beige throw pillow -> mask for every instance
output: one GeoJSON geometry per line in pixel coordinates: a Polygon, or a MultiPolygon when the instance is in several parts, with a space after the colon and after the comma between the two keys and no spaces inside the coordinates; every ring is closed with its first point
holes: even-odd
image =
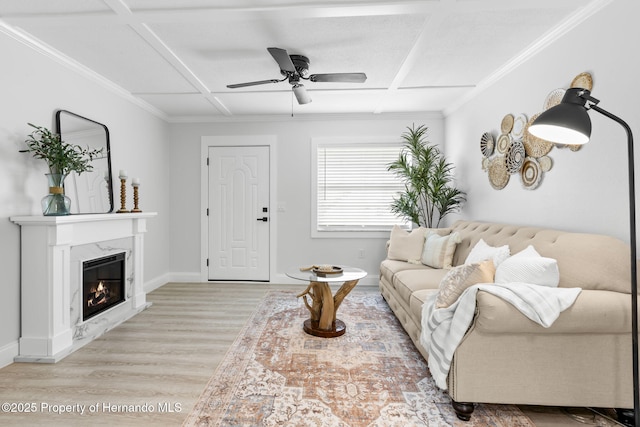
{"type": "Polygon", "coordinates": [[[451,268],[454,253],[457,245],[461,240],[459,233],[457,232],[452,233],[447,236],[441,236],[435,231],[428,231],[421,259],[422,263],[433,268],[451,268]]]}
{"type": "Polygon", "coordinates": [[[397,225],[394,225],[391,231],[388,253],[388,258],[390,259],[404,261],[419,260],[424,246],[426,229],[422,227],[414,229],[410,232],[408,232],[397,225]]]}
{"type": "Polygon", "coordinates": [[[489,259],[478,263],[465,264],[452,268],[444,277],[441,281],[439,287],[439,292],[436,299],[436,308],[444,308],[448,307],[455,302],[466,289],[473,285],[480,283],[493,283],[494,279],[495,269],[493,261],[489,259]]]}

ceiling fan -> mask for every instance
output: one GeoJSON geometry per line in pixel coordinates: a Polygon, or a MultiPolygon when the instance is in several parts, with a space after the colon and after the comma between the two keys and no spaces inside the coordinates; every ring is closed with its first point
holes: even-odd
{"type": "Polygon", "coordinates": [[[295,54],[289,55],[286,50],[274,47],[267,48],[267,49],[279,66],[280,72],[284,77],[283,79],[273,79],[257,81],[227,85],[227,88],[233,89],[250,86],[282,82],[286,80],[292,85],[292,89],[299,104],[306,104],[312,101],[306,90],[304,85],[300,83],[301,79],[313,82],[330,82],[361,83],[365,82],[367,77],[365,73],[334,73],[312,74],[307,77],[308,70],[310,62],[308,58],[304,56],[295,54]]]}

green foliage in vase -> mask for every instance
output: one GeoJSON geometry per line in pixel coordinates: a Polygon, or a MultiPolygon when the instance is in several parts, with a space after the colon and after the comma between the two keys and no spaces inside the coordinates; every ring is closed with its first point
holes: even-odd
{"type": "Polygon", "coordinates": [[[80,173],[93,170],[90,162],[95,158],[101,156],[103,152],[103,148],[97,149],[84,148],[77,145],[67,143],[62,140],[60,135],[51,131],[47,128],[28,123],[28,125],[35,129],[28,137],[25,141],[29,149],[20,150],[20,152],[31,152],[34,158],[45,160],[47,162],[50,172],[54,174],[67,174],[71,172],[80,173]]]}
{"type": "Polygon", "coordinates": [[[453,165],[447,162],[445,157],[437,147],[425,140],[428,128],[422,125],[417,128],[413,125],[401,136],[404,141],[402,150],[397,160],[388,165],[388,170],[392,172],[402,180],[405,186],[405,191],[395,198],[391,207],[392,212],[420,226],[431,228],[437,228],[442,220],[447,214],[458,211],[466,200],[466,193],[457,188],[453,184],[453,165]]]}

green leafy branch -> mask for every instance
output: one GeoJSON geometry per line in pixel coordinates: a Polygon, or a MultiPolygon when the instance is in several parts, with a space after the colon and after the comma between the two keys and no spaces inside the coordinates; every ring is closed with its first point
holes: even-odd
{"type": "Polygon", "coordinates": [[[93,169],[91,161],[103,154],[103,148],[97,149],[84,148],[78,145],[66,143],[62,140],[60,135],[51,131],[47,128],[28,123],[28,125],[35,129],[28,137],[25,141],[27,145],[28,149],[20,150],[20,152],[31,152],[34,158],[46,160],[51,173],[67,174],[71,172],[75,172],[79,174],[93,169]]]}

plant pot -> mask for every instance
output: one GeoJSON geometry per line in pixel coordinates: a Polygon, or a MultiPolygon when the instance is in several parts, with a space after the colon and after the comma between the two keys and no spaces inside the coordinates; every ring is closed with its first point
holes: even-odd
{"type": "Polygon", "coordinates": [[[47,178],[49,183],[49,194],[43,198],[41,202],[44,216],[55,216],[68,215],[70,212],[71,199],[64,194],[64,180],[67,175],[65,174],[53,173],[44,174],[47,178]]]}

